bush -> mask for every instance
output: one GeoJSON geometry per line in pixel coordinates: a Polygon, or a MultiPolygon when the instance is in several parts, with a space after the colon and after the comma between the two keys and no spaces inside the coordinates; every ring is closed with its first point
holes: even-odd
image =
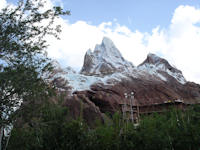
{"type": "Polygon", "coordinates": [[[154,114],[142,117],[139,126],[135,126],[131,123],[127,123],[122,121],[120,114],[115,114],[112,119],[112,123],[104,124],[98,123],[94,129],[87,126],[81,119],[69,121],[65,120],[66,111],[63,107],[49,105],[48,107],[44,107],[42,112],[42,118],[34,123],[38,123],[38,126],[30,126],[23,128],[14,128],[11,138],[9,149],[21,149],[19,150],[28,149],[43,149],[76,150],[76,149],[83,150],[113,150],[111,149],[120,150],[129,150],[133,149],[138,150],[169,150],[173,149],[178,150],[195,150],[199,149],[200,143],[200,112],[200,107],[198,106],[193,107],[184,112],[173,110],[160,114],[154,114]]]}

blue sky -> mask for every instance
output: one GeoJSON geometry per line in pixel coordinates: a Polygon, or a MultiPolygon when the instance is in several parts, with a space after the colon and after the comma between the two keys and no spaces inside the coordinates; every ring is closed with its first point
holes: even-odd
{"type": "MultiPolygon", "coordinates": [[[[134,30],[138,30],[142,32],[151,32],[152,28],[153,28],[159,25],[163,27],[167,27],[168,26],[173,15],[174,10],[181,5],[188,5],[198,7],[200,7],[200,0],[53,0],[54,3],[60,5],[60,4],[66,9],[71,10],[72,16],[67,18],[72,23],[81,20],[85,21],[94,25],[97,25],[103,22],[113,21],[113,20],[117,19],[117,22],[121,25],[126,25],[129,29],[134,30]]],[[[16,0],[7,0],[8,2],[15,3],[18,1],[16,0]]]]}
{"type": "MultiPolygon", "coordinates": [[[[105,36],[109,37],[113,41],[124,57],[126,59],[130,61],[136,66],[144,61],[148,53],[154,53],[168,60],[172,64],[182,71],[187,80],[200,83],[200,72],[199,68],[200,60],[200,0],[120,0],[46,0],[47,2],[46,8],[50,8],[54,5],[61,5],[67,10],[71,10],[71,16],[67,16],[63,18],[59,18],[56,23],[61,24],[63,31],[60,36],[62,40],[58,41],[49,37],[48,39],[50,46],[48,50],[49,56],[57,60],[65,67],[70,66],[79,71],[82,65],[85,53],[88,49],[94,49],[95,45],[101,43],[102,38],[105,36]]],[[[16,4],[17,0],[0,0],[0,9],[6,2],[9,3],[16,4]]]]}
{"type": "Polygon", "coordinates": [[[180,5],[189,5],[193,6],[198,7],[200,6],[200,0],[66,0],[63,1],[64,7],[71,10],[72,16],[68,18],[72,22],[79,20],[83,20],[91,23],[97,25],[103,22],[111,21],[116,18],[119,24],[125,25],[132,30],[136,29],[145,32],[150,32],[155,26],[159,25],[166,28],[169,24],[173,14],[174,10],[180,5]]]}

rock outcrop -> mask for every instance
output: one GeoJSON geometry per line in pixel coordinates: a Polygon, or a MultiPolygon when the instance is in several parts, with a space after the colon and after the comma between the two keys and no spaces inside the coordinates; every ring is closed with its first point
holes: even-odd
{"type": "Polygon", "coordinates": [[[185,84],[186,82],[186,81],[181,71],[176,68],[171,66],[168,61],[155,55],[150,53],[147,57],[145,61],[137,67],[141,70],[146,70],[148,73],[157,75],[161,74],[159,75],[163,76],[163,80],[169,81],[170,78],[174,78],[175,79],[182,84],[185,84]]]}
{"type": "Polygon", "coordinates": [[[115,72],[119,72],[128,71],[130,67],[131,69],[133,66],[130,62],[126,61],[122,56],[120,52],[115,46],[113,42],[109,39],[105,37],[104,38],[101,44],[102,45],[96,45],[96,46],[93,53],[89,48],[85,55],[84,62],[83,66],[81,70],[81,74],[90,75],[106,75],[111,74],[115,72]]]}

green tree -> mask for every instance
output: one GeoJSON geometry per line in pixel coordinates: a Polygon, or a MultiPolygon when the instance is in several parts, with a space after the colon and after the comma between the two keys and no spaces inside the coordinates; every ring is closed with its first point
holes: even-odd
{"type": "Polygon", "coordinates": [[[68,132],[63,132],[64,126],[68,125],[66,118],[67,114],[67,110],[66,108],[59,105],[55,105],[54,103],[47,102],[43,102],[42,107],[41,105],[37,108],[30,112],[35,112],[30,116],[29,114],[30,119],[28,120],[23,116],[27,115],[27,110],[22,109],[22,117],[18,118],[18,122],[16,122],[15,126],[14,126],[8,147],[8,149],[31,150],[31,149],[44,150],[42,149],[48,150],[61,149],[63,143],[66,143],[66,139],[64,139],[61,137],[68,133],[72,133],[72,132],[71,128],[68,132]]]}
{"type": "MultiPolygon", "coordinates": [[[[66,107],[56,104],[48,102],[44,102],[42,106],[34,110],[34,115],[32,115],[30,121],[27,122],[24,116],[22,116],[23,122],[22,120],[17,123],[20,123],[14,126],[8,147],[8,149],[13,150],[13,149],[20,150],[47,150],[56,150],[54,149],[63,150],[77,150],[75,149],[84,150],[88,150],[88,144],[89,140],[87,140],[89,135],[88,127],[83,121],[79,119],[75,120],[67,119],[68,112],[66,107]]],[[[23,111],[22,115],[27,115],[23,111]]]]}
{"type": "Polygon", "coordinates": [[[45,38],[47,35],[51,35],[57,38],[61,30],[61,26],[54,23],[55,19],[61,15],[65,15],[71,13],[68,11],[64,12],[60,7],[55,7],[52,9],[44,10],[45,0],[21,0],[16,7],[8,6],[0,11],[0,118],[0,148],[1,150],[2,137],[5,126],[9,125],[13,120],[13,113],[18,106],[22,103],[33,101],[39,99],[41,100],[46,98],[51,95],[53,86],[49,86],[47,83],[48,73],[46,72],[50,72],[52,68],[51,61],[47,56],[45,49],[49,46],[45,38]]]}

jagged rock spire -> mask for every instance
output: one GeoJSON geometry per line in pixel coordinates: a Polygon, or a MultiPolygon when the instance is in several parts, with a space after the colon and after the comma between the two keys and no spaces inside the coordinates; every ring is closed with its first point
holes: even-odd
{"type": "Polygon", "coordinates": [[[85,55],[83,67],[82,66],[81,73],[84,74],[93,74],[98,75],[111,74],[115,72],[124,71],[134,66],[129,62],[124,59],[120,52],[116,47],[110,38],[104,37],[101,44],[99,46],[98,43],[95,47],[94,52],[93,52],[90,50],[87,51],[85,55]]]}

